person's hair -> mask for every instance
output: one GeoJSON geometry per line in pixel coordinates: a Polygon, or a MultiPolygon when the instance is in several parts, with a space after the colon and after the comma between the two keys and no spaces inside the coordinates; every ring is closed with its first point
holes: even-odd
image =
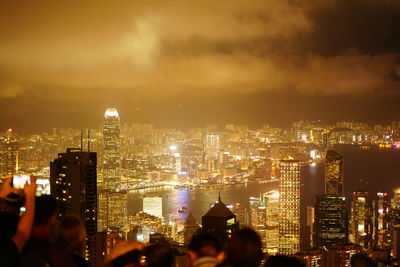
{"type": "Polygon", "coordinates": [[[9,240],[16,233],[18,224],[19,222],[19,218],[18,214],[2,212],[0,212],[0,243],[4,240],[9,240]]]}
{"type": "Polygon", "coordinates": [[[37,226],[41,226],[46,224],[56,212],[57,208],[57,203],[55,199],[52,196],[48,195],[41,195],[43,196],[36,197],[35,204],[35,208],[34,225],[37,226]]]}
{"type": "Polygon", "coordinates": [[[59,225],[58,230],[57,242],[68,250],[75,254],[83,256],[85,240],[85,231],[84,224],[80,217],[76,215],[71,214],[66,217],[61,221],[59,225]]]}
{"type": "Polygon", "coordinates": [[[351,266],[358,267],[373,267],[377,266],[373,261],[371,258],[366,255],[361,253],[356,253],[358,254],[354,254],[351,258],[351,266]]]}
{"type": "Polygon", "coordinates": [[[197,231],[192,237],[190,242],[188,246],[188,249],[194,252],[199,258],[202,257],[208,256],[215,257],[222,251],[222,247],[221,242],[217,236],[211,233],[202,231],[197,231]]]}
{"type": "Polygon", "coordinates": [[[175,255],[173,251],[168,245],[162,244],[155,244],[146,248],[145,253],[147,265],[149,267],[170,267],[174,265],[175,257],[175,255]]]}
{"type": "Polygon", "coordinates": [[[264,265],[264,267],[279,267],[283,266],[288,267],[305,267],[306,265],[301,261],[297,258],[284,255],[277,255],[273,256],[269,256],[264,265]]]}
{"type": "Polygon", "coordinates": [[[142,255],[140,251],[136,249],[133,249],[118,257],[113,260],[112,259],[111,265],[112,267],[116,267],[135,266],[140,266],[140,261],[141,255],[142,255]]]}
{"type": "Polygon", "coordinates": [[[261,239],[257,232],[250,228],[244,228],[233,233],[232,238],[228,240],[227,249],[228,259],[229,263],[235,266],[259,266],[263,258],[262,248],[262,244],[261,239]]]}

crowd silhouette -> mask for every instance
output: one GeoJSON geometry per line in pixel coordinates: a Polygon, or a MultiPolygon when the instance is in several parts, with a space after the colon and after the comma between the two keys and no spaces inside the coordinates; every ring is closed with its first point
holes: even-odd
{"type": "MultiPolygon", "coordinates": [[[[57,204],[54,198],[48,195],[36,197],[36,178],[31,176],[31,183],[26,183],[22,190],[13,188],[11,178],[6,180],[0,188],[0,267],[28,266],[51,267],[69,266],[74,267],[91,266],[84,258],[85,242],[85,228],[81,218],[75,215],[66,216],[61,222],[57,222],[57,204]],[[25,207],[25,211],[21,212],[21,206],[25,207]]],[[[104,266],[115,267],[131,266],[164,267],[182,266],[205,267],[275,267],[279,266],[294,267],[306,266],[304,262],[299,258],[281,255],[268,256],[263,253],[261,239],[258,233],[250,228],[243,228],[233,233],[231,238],[224,245],[216,234],[199,229],[193,236],[185,251],[185,256],[181,255],[166,242],[162,242],[154,244],[146,244],[135,242],[121,242],[116,245],[104,261],[104,266]],[[188,258],[186,264],[178,263],[177,256],[188,258]]],[[[355,255],[351,260],[351,266],[375,266],[371,259],[364,255],[355,255]]]]}

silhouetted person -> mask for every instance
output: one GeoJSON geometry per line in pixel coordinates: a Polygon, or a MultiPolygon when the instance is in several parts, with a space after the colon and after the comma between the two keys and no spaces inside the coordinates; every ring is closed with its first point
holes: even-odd
{"type": "Polygon", "coordinates": [[[263,258],[262,248],[262,244],[261,239],[257,232],[252,229],[248,228],[243,228],[233,234],[227,245],[227,257],[224,261],[220,266],[245,267],[259,267],[263,258]]]}
{"type": "Polygon", "coordinates": [[[164,244],[155,244],[150,246],[145,249],[145,253],[147,265],[149,267],[170,267],[174,266],[175,262],[175,256],[174,252],[168,245],[164,244]]]}
{"type": "Polygon", "coordinates": [[[189,249],[188,254],[191,261],[193,267],[211,267],[215,266],[222,261],[223,257],[222,246],[220,241],[218,237],[208,232],[199,231],[193,235],[189,244],[188,249],[189,249]]]}
{"type": "Polygon", "coordinates": [[[378,264],[374,263],[372,259],[366,255],[364,254],[356,253],[358,254],[354,254],[351,258],[351,266],[354,267],[376,267],[377,265],[378,264]]]}
{"type": "Polygon", "coordinates": [[[275,256],[271,256],[265,261],[264,267],[305,267],[307,266],[298,259],[297,258],[284,255],[276,255],[275,256]]]}
{"type": "Polygon", "coordinates": [[[122,240],[121,242],[117,242],[111,252],[107,257],[104,264],[105,267],[127,267],[125,266],[133,267],[137,267],[142,266],[140,261],[142,257],[143,253],[144,244],[139,242],[131,241],[127,242],[122,240]]]}
{"type": "Polygon", "coordinates": [[[77,266],[81,267],[88,266],[88,262],[84,259],[86,233],[83,221],[76,215],[69,215],[60,222],[58,229],[58,233],[56,241],[57,241],[57,245],[62,247],[66,249],[72,256],[77,266]]]}
{"type": "Polygon", "coordinates": [[[12,178],[8,178],[1,186],[0,191],[0,265],[5,267],[12,266],[17,266],[19,255],[24,247],[30,236],[33,223],[35,208],[36,186],[36,178],[32,176],[30,178],[30,183],[26,183],[23,189],[17,189],[12,186],[12,178]],[[21,207],[24,203],[26,210],[21,217],[19,216],[21,207]]]}
{"type": "Polygon", "coordinates": [[[56,213],[57,203],[50,195],[45,195],[36,198],[35,206],[36,206],[33,226],[29,240],[22,252],[19,263],[19,266],[33,266],[37,267],[46,266],[76,266],[73,261],[71,256],[67,253],[65,249],[55,249],[53,245],[50,242],[56,221],[56,213]]]}

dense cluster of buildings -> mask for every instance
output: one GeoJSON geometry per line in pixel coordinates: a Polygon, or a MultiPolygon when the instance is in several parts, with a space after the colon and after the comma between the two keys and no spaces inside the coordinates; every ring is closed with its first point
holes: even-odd
{"type": "Polygon", "coordinates": [[[58,201],[58,217],[61,219],[70,213],[80,214],[84,220],[87,236],[86,258],[96,267],[119,239],[153,242],[168,241],[178,245],[186,245],[192,234],[200,228],[215,232],[225,240],[236,230],[243,226],[251,226],[259,232],[263,241],[264,251],[273,254],[297,255],[307,260],[309,266],[348,266],[350,255],[360,251],[372,253],[388,262],[393,258],[399,258],[400,248],[400,191],[390,200],[387,192],[378,192],[376,196],[361,191],[353,192],[353,199],[346,199],[343,192],[343,157],[330,148],[335,144],[346,144],[392,146],[400,146],[400,122],[394,122],[388,126],[376,125],[372,127],[358,122],[340,122],[333,125],[323,125],[319,122],[297,122],[287,129],[272,128],[267,125],[253,131],[247,126],[227,125],[221,130],[215,125],[183,131],[175,129],[156,129],[150,124],[121,124],[117,110],[109,108],[105,113],[103,122],[99,129],[88,129],[79,131],[72,129],[54,129],[52,133],[23,136],[18,136],[11,130],[0,136],[0,175],[4,177],[20,172],[33,173],[39,177],[39,193],[51,193],[58,201]],[[184,222],[172,217],[163,218],[162,196],[155,194],[144,194],[142,211],[128,215],[127,190],[167,185],[181,187],[213,187],[246,182],[273,182],[277,189],[262,194],[259,198],[250,199],[249,206],[225,205],[220,197],[202,218],[201,226],[190,213],[184,222]],[[301,166],[324,159],[326,167],[325,180],[325,194],[315,197],[315,206],[308,207],[307,232],[302,237],[308,240],[309,247],[300,247],[301,232],[300,217],[300,188],[301,166]]]}

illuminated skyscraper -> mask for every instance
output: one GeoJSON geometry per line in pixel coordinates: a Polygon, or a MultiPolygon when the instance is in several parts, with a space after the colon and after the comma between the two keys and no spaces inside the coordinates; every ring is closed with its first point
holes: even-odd
{"type": "Polygon", "coordinates": [[[300,239],[300,162],[293,160],[281,160],[279,163],[279,191],[280,195],[279,206],[279,253],[281,254],[292,255],[299,251],[300,239]]]}
{"type": "Polygon", "coordinates": [[[127,225],[127,192],[122,190],[121,191],[101,190],[98,195],[99,205],[99,217],[98,224],[99,230],[103,231],[109,229],[107,228],[119,229],[127,225]]]}
{"type": "Polygon", "coordinates": [[[371,226],[370,208],[370,204],[368,198],[368,193],[362,191],[360,192],[353,192],[352,199],[351,208],[350,231],[350,242],[368,248],[370,244],[371,226]]]}
{"type": "Polygon", "coordinates": [[[143,196],[143,212],[161,218],[163,218],[162,213],[162,196],[158,194],[152,193],[148,193],[143,196]]]}
{"type": "Polygon", "coordinates": [[[343,196],[343,157],[333,150],[329,150],[326,155],[325,176],[325,194],[331,196],[335,196],[339,197],[343,196]]]}
{"type": "Polygon", "coordinates": [[[206,136],[205,134],[204,145],[204,149],[206,156],[206,158],[210,159],[213,158],[217,158],[219,154],[221,146],[220,139],[220,135],[216,134],[207,134],[206,136]]]}
{"type": "Polygon", "coordinates": [[[372,247],[376,249],[383,249],[391,247],[391,234],[389,228],[390,220],[390,216],[389,212],[390,204],[389,200],[388,193],[384,192],[378,192],[375,198],[372,203],[372,224],[373,222],[372,231],[372,243],[373,241],[372,247]]]}
{"type": "Polygon", "coordinates": [[[339,245],[346,245],[348,236],[347,225],[346,206],[344,197],[339,197],[323,195],[315,197],[315,205],[314,212],[315,210],[314,233],[313,242],[315,246],[322,246],[331,247],[339,245]]]}
{"type": "Polygon", "coordinates": [[[279,192],[274,190],[264,193],[264,198],[266,210],[266,216],[265,243],[265,247],[266,251],[270,254],[274,254],[278,252],[279,240],[279,192]]]}
{"type": "Polygon", "coordinates": [[[0,174],[5,176],[10,175],[14,175],[18,170],[18,154],[19,144],[18,139],[16,134],[12,132],[12,129],[8,129],[4,135],[0,137],[0,174]]]}
{"type": "Polygon", "coordinates": [[[103,173],[104,189],[109,190],[119,190],[121,187],[121,171],[120,130],[120,120],[118,112],[115,108],[108,108],[105,113],[104,119],[103,138],[103,173]]]}
{"type": "Polygon", "coordinates": [[[127,225],[127,192],[125,191],[109,191],[108,194],[108,220],[107,218],[108,223],[108,227],[121,228],[127,225]]]}
{"type": "Polygon", "coordinates": [[[260,236],[262,243],[263,250],[265,248],[266,240],[266,226],[267,222],[266,213],[266,208],[263,194],[261,194],[259,198],[250,197],[249,205],[250,203],[251,226],[256,230],[257,230],[260,236]]]}
{"type": "Polygon", "coordinates": [[[50,163],[50,172],[51,194],[56,200],[57,204],[58,219],[61,220],[69,214],[75,214],[80,216],[84,222],[87,238],[86,258],[91,262],[92,266],[96,266],[96,261],[99,261],[99,256],[101,257],[102,251],[98,251],[97,246],[97,165],[97,152],[82,152],[82,149],[73,149],[69,148],[65,153],[59,153],[57,158],[50,163]]]}

